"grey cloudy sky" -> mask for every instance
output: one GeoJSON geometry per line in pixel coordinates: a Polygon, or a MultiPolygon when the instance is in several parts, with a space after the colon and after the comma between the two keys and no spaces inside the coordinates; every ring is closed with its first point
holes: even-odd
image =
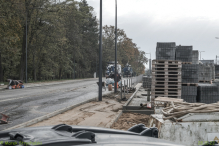
{"type": "MultiPolygon", "coordinates": [[[[194,50],[198,50],[203,51],[202,56],[205,60],[210,59],[215,59],[217,54],[219,56],[219,39],[215,39],[215,37],[219,36],[219,0],[118,0],[118,28],[124,29],[128,37],[133,39],[133,42],[144,51],[152,54],[152,59],[155,59],[156,42],[176,42],[177,45],[192,45],[194,50]]],[[[115,0],[103,0],[103,25],[115,25],[115,0]]],[[[96,15],[99,19],[99,4],[100,0],[87,0],[89,5],[93,7],[96,15]]]]}

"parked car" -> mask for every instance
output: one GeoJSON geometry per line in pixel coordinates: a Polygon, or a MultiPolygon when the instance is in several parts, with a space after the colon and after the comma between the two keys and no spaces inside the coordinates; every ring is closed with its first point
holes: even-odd
{"type": "Polygon", "coordinates": [[[0,145],[25,145],[56,146],[71,146],[75,145],[94,146],[112,146],[110,145],[117,146],[163,146],[161,145],[170,146],[176,146],[179,144],[172,143],[164,140],[158,139],[158,130],[156,127],[150,128],[145,127],[145,125],[141,124],[136,125],[132,127],[127,131],[111,129],[95,127],[73,126],[62,124],[54,126],[38,127],[32,127],[0,132],[0,145]]]}

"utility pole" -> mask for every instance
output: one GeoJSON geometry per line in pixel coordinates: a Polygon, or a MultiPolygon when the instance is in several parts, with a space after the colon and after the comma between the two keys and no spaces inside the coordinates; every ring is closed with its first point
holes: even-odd
{"type": "Polygon", "coordinates": [[[117,0],[115,0],[115,66],[114,81],[115,82],[114,89],[114,93],[118,92],[117,91],[117,71],[118,73],[117,68],[117,0]]]}
{"type": "Polygon", "coordinates": [[[26,10],[26,72],[25,83],[27,83],[27,11],[29,10],[26,10]]]}
{"type": "Polygon", "coordinates": [[[1,50],[0,53],[0,82],[3,82],[3,72],[2,68],[1,55],[1,50]]]}
{"type": "Polygon", "coordinates": [[[151,77],[151,70],[152,72],[151,67],[151,53],[144,53],[146,54],[150,54],[149,65],[150,75],[151,77]]]}
{"type": "Polygon", "coordinates": [[[98,77],[97,74],[97,55],[96,58],[96,79],[98,77]]]}
{"type": "MultiPolygon", "coordinates": [[[[3,73],[2,66],[2,62],[1,59],[2,61],[1,56],[1,49],[0,51],[0,82],[3,82],[3,73]]],[[[4,18],[6,16],[0,16],[0,18],[4,18]]]]}
{"type": "Polygon", "coordinates": [[[102,101],[102,0],[100,0],[100,26],[99,30],[100,28],[99,41],[99,92],[98,97],[99,101],[102,101]]]}

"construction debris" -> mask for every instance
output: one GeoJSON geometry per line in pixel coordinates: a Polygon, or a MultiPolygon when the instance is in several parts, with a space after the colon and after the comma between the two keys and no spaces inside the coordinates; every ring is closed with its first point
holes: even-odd
{"type": "Polygon", "coordinates": [[[2,113],[0,113],[2,116],[2,118],[0,120],[1,123],[0,124],[7,124],[9,120],[9,116],[6,115],[2,113]]]}
{"type": "Polygon", "coordinates": [[[164,120],[171,119],[175,121],[179,121],[177,119],[181,117],[187,115],[185,114],[198,113],[206,113],[219,112],[219,103],[208,104],[200,103],[196,103],[178,102],[172,101],[170,105],[162,110],[162,112],[165,117],[163,117],[164,120]]]}
{"type": "Polygon", "coordinates": [[[148,121],[150,116],[148,115],[137,113],[123,113],[121,117],[119,119],[111,128],[116,129],[124,130],[128,130],[129,128],[133,126],[137,123],[137,124],[140,123],[145,124],[146,126],[148,125],[148,121]]]}

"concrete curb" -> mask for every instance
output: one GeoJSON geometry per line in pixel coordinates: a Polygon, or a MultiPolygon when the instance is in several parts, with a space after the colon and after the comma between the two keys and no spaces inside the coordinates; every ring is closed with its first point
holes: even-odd
{"type": "MultiPolygon", "coordinates": [[[[122,109],[121,111],[120,109],[119,111],[112,123],[109,125],[109,128],[113,127],[115,123],[116,123],[123,113],[122,109]]],[[[108,128],[107,126],[106,128],[108,128]]]]}
{"type": "Polygon", "coordinates": [[[70,106],[67,107],[62,109],[48,114],[34,119],[18,125],[12,127],[4,130],[2,131],[5,131],[19,128],[23,128],[37,123],[50,118],[59,114],[63,113],[76,107],[81,105],[92,101],[96,101],[97,99],[97,97],[87,100],[84,101],[80,103],[70,106]]]}
{"type": "Polygon", "coordinates": [[[122,114],[126,112],[126,109],[125,111],[124,107],[128,105],[134,97],[136,93],[137,93],[140,88],[142,84],[140,83],[139,83],[134,87],[138,89],[132,94],[132,95],[129,99],[123,106],[123,108],[124,109],[120,110],[119,111],[112,123],[113,124],[110,124],[109,128],[113,127],[114,125],[122,115],[122,114]],[[140,84],[140,85],[138,88],[137,85],[140,84]]]}
{"type": "Polygon", "coordinates": [[[136,89],[136,90],[133,94],[123,106],[123,110],[126,110],[126,106],[129,104],[134,97],[136,93],[137,93],[141,86],[137,87],[138,84],[141,84],[142,86],[142,83],[138,83],[135,87],[136,89]]]}

